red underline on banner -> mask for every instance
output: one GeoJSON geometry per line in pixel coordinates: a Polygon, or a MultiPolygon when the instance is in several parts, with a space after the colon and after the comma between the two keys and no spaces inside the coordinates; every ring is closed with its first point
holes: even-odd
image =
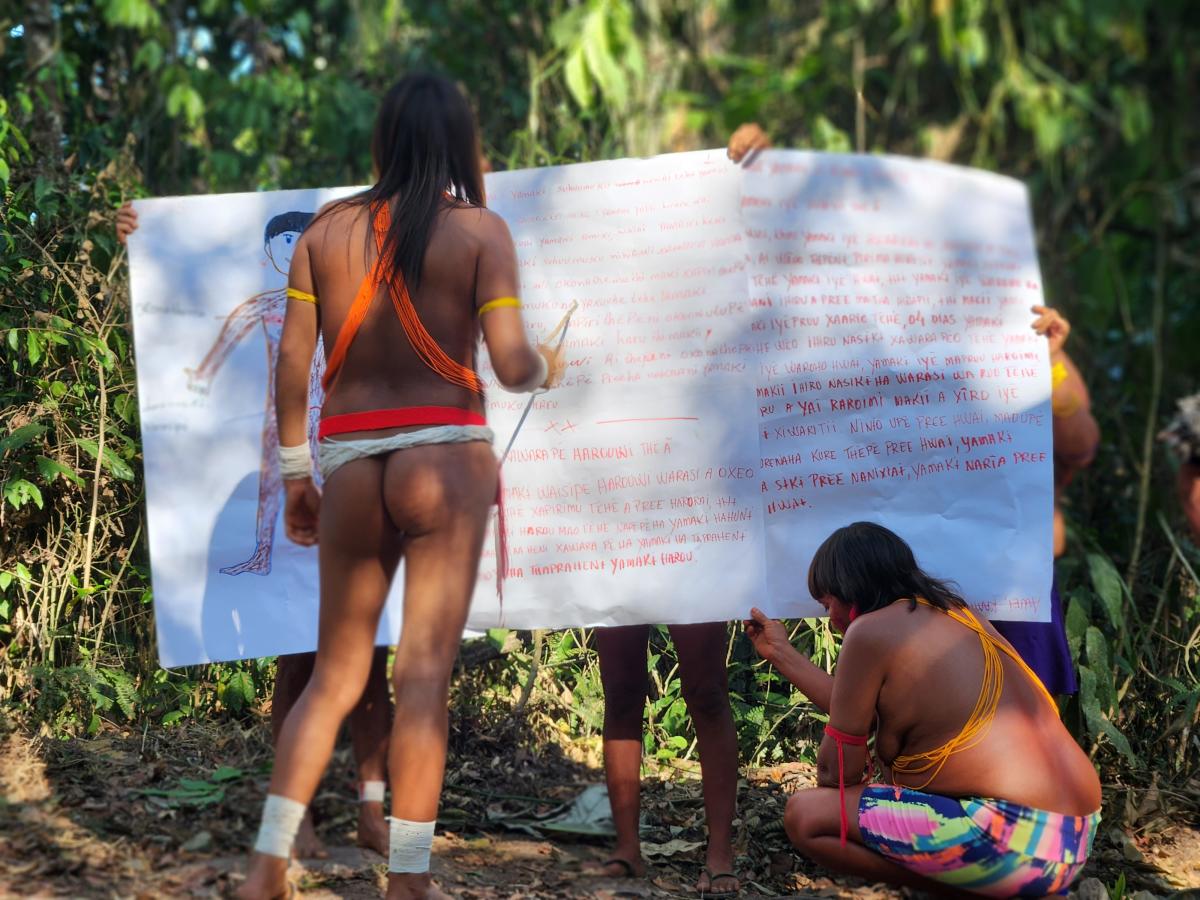
{"type": "Polygon", "coordinates": [[[698,417],[665,417],[661,418],[634,418],[615,420],[601,420],[596,422],[597,425],[606,424],[615,424],[641,422],[691,421],[699,421],[698,417]]]}

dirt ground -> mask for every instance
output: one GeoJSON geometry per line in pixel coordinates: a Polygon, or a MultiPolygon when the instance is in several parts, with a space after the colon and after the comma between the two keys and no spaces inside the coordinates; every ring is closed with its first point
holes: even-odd
{"type": "MultiPolygon", "coordinates": [[[[0,897],[185,898],[218,896],[237,880],[255,829],[271,761],[264,722],[239,726],[192,723],[133,732],[107,727],[90,739],[56,740],[11,728],[0,732],[0,897]]],[[[435,873],[444,889],[463,900],[490,898],[655,898],[699,896],[692,888],[703,860],[703,809],[695,770],[683,765],[648,775],[644,792],[647,849],[655,852],[647,879],[599,879],[581,874],[583,863],[604,857],[604,839],[542,833],[528,824],[563,806],[588,785],[603,782],[594,749],[529,740],[517,726],[479,729],[453,728],[446,792],[434,851],[435,873]]],[[[1106,787],[1106,822],[1085,876],[1094,879],[1080,893],[1089,900],[1109,900],[1101,885],[1114,886],[1123,875],[1126,897],[1200,896],[1184,889],[1200,887],[1199,778],[1181,789],[1106,787]]],[[[739,795],[737,842],[744,897],[901,897],[900,892],[831,877],[790,851],[780,823],[787,794],[813,781],[810,767],[797,764],[745,772],[739,795]]],[[[385,859],[354,847],[355,810],[349,752],[341,748],[314,804],[318,832],[331,852],[328,859],[295,863],[292,873],[305,898],[379,898],[385,881],[385,859]]]]}

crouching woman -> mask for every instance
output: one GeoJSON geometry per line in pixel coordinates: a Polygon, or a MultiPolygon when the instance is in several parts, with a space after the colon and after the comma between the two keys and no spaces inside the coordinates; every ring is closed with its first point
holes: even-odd
{"type": "Polygon", "coordinates": [[[1100,784],[1091,763],[1063,726],[1049,693],[992,626],[972,612],[952,585],[922,572],[908,544],[879,524],[859,522],[835,531],[818,549],[808,573],[809,590],[844,637],[834,675],[827,674],[791,646],[785,628],[755,608],[745,627],[758,652],[830,716],[818,756],[818,788],[798,792],[788,803],[784,824],[793,845],[828,869],[943,895],[1038,896],[1064,891],[1085,864],[1099,820],[1100,784]],[[867,740],[874,731],[874,761],[867,740]],[[877,761],[880,780],[870,779],[877,761]]]}

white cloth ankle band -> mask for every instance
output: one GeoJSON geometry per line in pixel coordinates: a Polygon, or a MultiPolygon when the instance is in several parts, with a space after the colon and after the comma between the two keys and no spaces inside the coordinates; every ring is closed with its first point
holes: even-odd
{"type": "Polygon", "coordinates": [[[286,480],[308,478],[312,473],[312,463],[310,446],[307,442],[301,445],[293,446],[279,446],[278,451],[278,458],[281,477],[286,480]]]}
{"type": "Polygon", "coordinates": [[[289,859],[293,842],[305,813],[306,805],[286,797],[275,795],[268,795],[264,806],[260,828],[254,847],[255,851],[267,855],[289,859]]]}
{"type": "Polygon", "coordinates": [[[359,786],[359,802],[375,802],[382,803],[385,798],[385,792],[386,784],[382,781],[362,781],[359,786]]]}
{"type": "Polygon", "coordinates": [[[389,872],[398,873],[424,873],[430,871],[430,856],[436,821],[424,822],[417,822],[389,817],[389,872]]]}

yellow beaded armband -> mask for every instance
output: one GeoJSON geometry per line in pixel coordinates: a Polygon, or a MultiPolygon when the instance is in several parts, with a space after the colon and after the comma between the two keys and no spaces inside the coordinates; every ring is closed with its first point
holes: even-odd
{"type": "Polygon", "coordinates": [[[1051,370],[1052,384],[1052,391],[1057,389],[1069,376],[1069,371],[1062,361],[1054,363],[1051,370]]]}
{"type": "Polygon", "coordinates": [[[1062,361],[1054,363],[1051,370],[1052,392],[1051,400],[1052,414],[1057,418],[1066,418],[1075,414],[1083,404],[1073,391],[1056,397],[1055,393],[1058,389],[1069,377],[1069,371],[1062,361]]]}
{"type": "Polygon", "coordinates": [[[286,290],[286,296],[292,299],[317,304],[317,297],[313,294],[308,293],[289,286],[286,290]]]}
{"type": "Polygon", "coordinates": [[[503,308],[521,308],[522,304],[518,298],[509,296],[511,297],[502,297],[491,300],[482,305],[477,311],[477,316],[481,317],[485,314],[496,309],[503,308]]]}

